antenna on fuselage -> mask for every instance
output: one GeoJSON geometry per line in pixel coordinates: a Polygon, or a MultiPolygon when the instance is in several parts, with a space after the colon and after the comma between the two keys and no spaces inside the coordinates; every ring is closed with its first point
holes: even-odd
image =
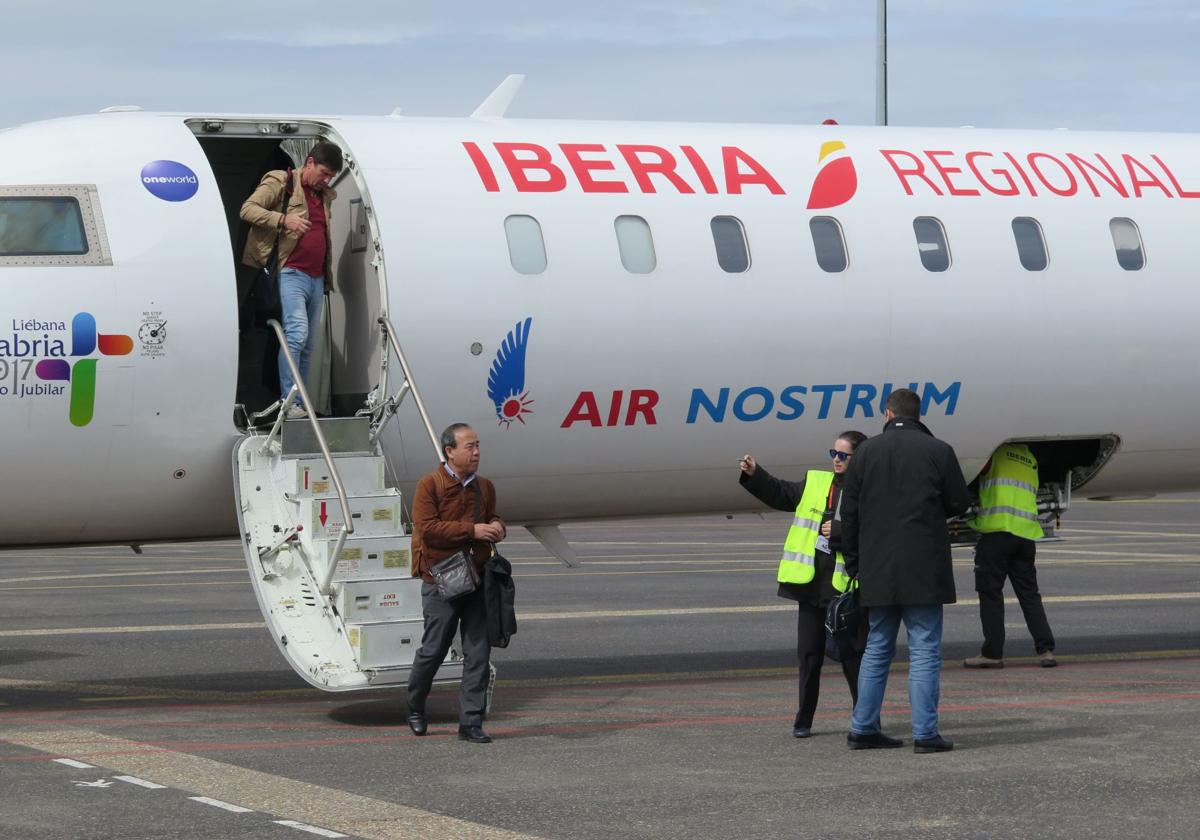
{"type": "Polygon", "coordinates": [[[506,77],[496,88],[475,110],[471,115],[471,118],[480,119],[502,119],[518,92],[525,78],[525,74],[513,74],[506,77]]]}

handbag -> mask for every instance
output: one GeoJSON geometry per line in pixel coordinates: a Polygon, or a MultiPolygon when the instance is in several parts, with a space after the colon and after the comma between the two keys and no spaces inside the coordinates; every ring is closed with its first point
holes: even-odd
{"type": "Polygon", "coordinates": [[[825,621],[826,637],[826,654],[835,661],[845,661],[852,658],[861,652],[860,643],[860,632],[863,625],[864,611],[860,604],[859,591],[856,580],[852,579],[848,585],[847,590],[831,600],[827,608],[825,621]]]}
{"type": "MultiPolygon", "coordinates": [[[[474,592],[480,584],[480,577],[474,563],[473,550],[473,540],[467,547],[446,558],[428,569],[440,596],[446,601],[452,600],[474,592]]],[[[478,523],[481,509],[482,490],[477,488],[473,523],[478,523]]]]}
{"type": "MultiPolygon", "coordinates": [[[[282,320],[282,308],[278,281],[279,267],[279,241],[283,229],[277,231],[272,251],[264,265],[257,275],[253,290],[253,296],[256,315],[261,324],[271,319],[282,320]]],[[[279,212],[286,214],[294,186],[293,170],[289,168],[286,172],[286,179],[279,212]]]]}
{"type": "Polygon", "coordinates": [[[468,548],[460,551],[440,561],[429,569],[440,596],[447,601],[472,593],[477,589],[480,581],[479,575],[475,567],[472,549],[468,548]]]}

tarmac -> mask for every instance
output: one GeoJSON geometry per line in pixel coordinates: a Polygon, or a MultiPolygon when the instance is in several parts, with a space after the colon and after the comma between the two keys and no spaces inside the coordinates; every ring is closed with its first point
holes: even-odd
{"type": "Polygon", "coordinates": [[[950,754],[913,754],[903,660],[893,669],[883,715],[884,731],[906,740],[903,750],[847,751],[849,696],[837,663],[826,663],[813,738],[790,737],[796,702],[794,605],[775,597],[774,571],[788,516],[698,517],[572,525],[563,528],[583,563],[566,569],[520,528],[502,547],[515,566],[520,632],[493,659],[500,673],[485,746],[456,740],[455,690],[438,688],[430,699],[431,735],[418,740],[407,731],[402,693],[392,690],[332,696],[308,687],[286,667],[262,624],[235,541],[147,546],[141,556],[119,547],[7,551],[0,555],[0,836],[8,840],[355,837],[360,838],[1057,838],[1197,837],[1200,833],[1200,496],[1173,496],[1138,502],[1075,502],[1056,540],[1038,548],[1039,579],[1062,665],[1040,669],[1016,603],[1009,600],[1006,668],[967,671],[960,660],[978,652],[979,630],[969,548],[954,551],[959,603],[946,608],[940,730],[957,745],[950,754]]]}

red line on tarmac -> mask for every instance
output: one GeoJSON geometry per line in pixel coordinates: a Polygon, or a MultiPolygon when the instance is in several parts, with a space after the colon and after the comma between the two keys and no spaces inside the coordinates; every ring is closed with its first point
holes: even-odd
{"type": "MultiPolygon", "coordinates": [[[[97,759],[107,756],[149,754],[160,751],[194,753],[254,750],[262,751],[321,746],[347,746],[359,744],[390,744],[410,749],[420,747],[415,739],[397,736],[405,731],[399,724],[389,734],[372,737],[261,742],[184,742],[150,741],[141,742],[145,748],[133,750],[105,750],[86,753],[88,757],[97,759]]],[[[1102,698],[1043,700],[1038,701],[941,705],[940,712],[988,711],[1012,709],[1071,707],[1082,705],[1111,705],[1200,699],[1200,692],[1138,695],[1102,698]]],[[[588,722],[589,732],[705,726],[742,725],[793,720],[793,714],[766,716],[719,716],[661,720],[588,722]]],[[[535,737],[578,732],[579,720],[568,726],[545,727],[534,725],[517,729],[493,729],[492,734],[498,737],[513,738],[535,737]]],[[[31,756],[0,756],[0,762],[45,760],[46,754],[31,756]]],[[[429,736],[435,739],[456,737],[455,729],[448,727],[445,732],[431,731],[429,736]]],[[[886,706],[891,713],[908,708],[905,704],[897,703],[886,706]]]]}

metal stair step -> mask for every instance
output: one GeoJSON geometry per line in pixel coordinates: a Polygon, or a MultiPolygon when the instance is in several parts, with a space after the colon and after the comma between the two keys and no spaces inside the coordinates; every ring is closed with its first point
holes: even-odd
{"type": "MultiPolygon", "coordinates": [[[[348,499],[354,529],[352,537],[403,535],[402,498],[395,490],[389,493],[356,496],[348,499]]],[[[344,516],[339,499],[334,498],[301,498],[298,518],[314,541],[335,539],[344,527],[344,516]]]]}
{"type": "MultiPolygon", "coordinates": [[[[282,462],[287,482],[287,491],[292,498],[321,497],[336,496],[336,488],[328,465],[323,457],[286,459],[282,462]]],[[[381,456],[369,455],[347,456],[337,458],[335,465],[347,494],[351,496],[375,495],[388,490],[385,479],[385,459],[381,456]]]]}
{"type": "MultiPolygon", "coordinates": [[[[362,454],[373,454],[370,439],[370,418],[364,417],[324,418],[317,420],[332,455],[345,453],[362,454]]],[[[321,451],[319,443],[308,419],[286,421],[281,425],[282,457],[289,458],[320,455],[321,451]]]]}
{"type": "MultiPolygon", "coordinates": [[[[335,583],[356,581],[410,578],[411,562],[411,537],[403,534],[381,536],[351,536],[346,540],[338,559],[338,569],[333,579],[335,583]]],[[[313,546],[319,557],[323,553],[326,564],[335,548],[336,538],[313,541],[313,546]]]]}

